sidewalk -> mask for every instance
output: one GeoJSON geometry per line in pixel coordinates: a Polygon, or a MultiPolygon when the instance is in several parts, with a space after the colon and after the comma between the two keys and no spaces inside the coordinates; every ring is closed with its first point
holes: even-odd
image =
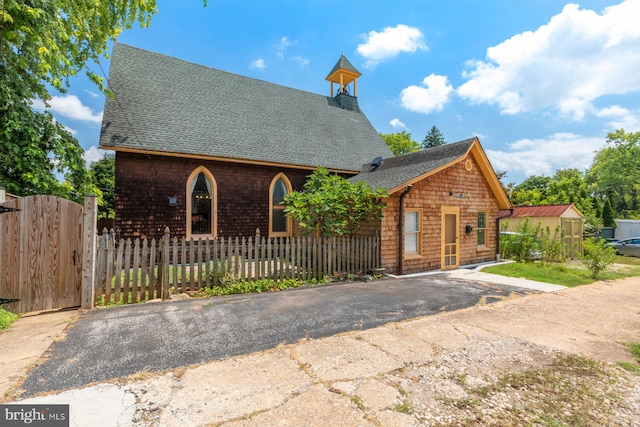
{"type": "MultiPolygon", "coordinates": [[[[305,340],[266,351],[158,374],[139,374],[138,378],[30,399],[32,403],[71,403],[72,425],[222,425],[226,426],[295,425],[369,426],[380,425],[408,426],[460,420],[454,416],[463,411],[445,402],[467,399],[468,387],[481,386],[505,370],[516,371],[548,365],[555,352],[562,351],[610,362],[631,360],[621,343],[638,341],[640,326],[640,278],[632,278],[611,283],[603,282],[564,290],[506,299],[496,304],[484,305],[317,340],[305,340]]],[[[625,399],[603,403],[602,407],[614,407],[621,422],[634,426],[640,423],[640,379],[631,375],[631,379],[618,378],[620,390],[625,391],[625,399]]],[[[503,404],[492,402],[494,406],[475,408],[489,416],[503,404]]],[[[507,396],[512,401],[524,398],[516,394],[507,396]]]]}
{"type": "Polygon", "coordinates": [[[544,292],[553,292],[565,289],[568,289],[564,286],[520,278],[511,277],[487,273],[480,271],[484,268],[496,264],[488,264],[479,266],[473,269],[464,269],[464,268],[453,270],[446,272],[453,277],[457,277],[465,279],[482,281],[492,283],[519,287],[544,292]]]}

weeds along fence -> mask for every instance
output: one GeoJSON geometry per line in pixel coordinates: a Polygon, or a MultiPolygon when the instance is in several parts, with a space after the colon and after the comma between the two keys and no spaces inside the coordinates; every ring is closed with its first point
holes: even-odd
{"type": "Polygon", "coordinates": [[[104,229],[102,235],[98,237],[95,282],[95,303],[100,304],[128,304],[159,298],[166,299],[172,293],[196,291],[205,287],[224,286],[236,280],[250,280],[271,279],[278,281],[294,278],[305,280],[317,279],[337,273],[355,274],[366,273],[380,266],[380,236],[318,238],[314,237],[268,238],[257,232],[255,237],[188,239],[171,236],[168,227],[162,239],[124,239],[116,240],[115,232],[104,229]]]}

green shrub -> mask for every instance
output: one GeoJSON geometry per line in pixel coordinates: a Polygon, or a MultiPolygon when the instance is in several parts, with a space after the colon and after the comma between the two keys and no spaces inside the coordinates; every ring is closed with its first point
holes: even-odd
{"type": "Polygon", "coordinates": [[[508,227],[508,222],[503,223],[500,235],[500,253],[502,259],[512,259],[519,262],[530,262],[537,258],[539,258],[542,250],[540,241],[538,237],[541,229],[541,223],[534,229],[528,217],[524,222],[518,225],[515,232],[510,232],[506,231],[508,227]]]}
{"type": "Polygon", "coordinates": [[[584,254],[582,257],[582,262],[591,273],[594,279],[598,279],[599,274],[606,269],[609,265],[613,264],[616,256],[616,250],[608,244],[606,240],[589,237],[583,243],[584,254]]]}
{"type": "Polygon", "coordinates": [[[539,238],[541,244],[542,254],[542,260],[546,265],[550,265],[552,263],[561,263],[565,261],[565,249],[564,240],[565,234],[564,230],[557,226],[552,237],[549,227],[547,227],[541,231],[539,238]]]}
{"type": "Polygon", "coordinates": [[[210,288],[203,288],[201,291],[204,296],[220,296],[236,294],[255,293],[274,291],[311,285],[326,283],[327,279],[317,280],[311,280],[305,281],[298,279],[286,279],[282,281],[276,281],[272,279],[262,279],[258,280],[237,280],[231,281],[222,286],[214,286],[210,288]]]}
{"type": "Polygon", "coordinates": [[[9,327],[14,321],[18,319],[18,315],[11,312],[4,310],[1,306],[0,308],[0,330],[3,330],[9,327]]]}

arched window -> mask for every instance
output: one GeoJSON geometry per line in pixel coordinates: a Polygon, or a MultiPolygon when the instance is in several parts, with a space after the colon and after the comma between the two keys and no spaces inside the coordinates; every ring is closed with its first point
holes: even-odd
{"type": "Polygon", "coordinates": [[[279,173],[272,181],[270,187],[270,207],[269,230],[269,237],[285,237],[291,235],[291,221],[285,214],[284,210],[285,206],[281,204],[287,194],[291,192],[291,184],[287,177],[283,173],[279,173]]]}
{"type": "Polygon", "coordinates": [[[187,238],[194,237],[215,237],[217,234],[217,223],[216,219],[217,205],[217,189],[216,182],[212,174],[205,167],[199,167],[190,174],[186,188],[187,194],[187,238]]]}

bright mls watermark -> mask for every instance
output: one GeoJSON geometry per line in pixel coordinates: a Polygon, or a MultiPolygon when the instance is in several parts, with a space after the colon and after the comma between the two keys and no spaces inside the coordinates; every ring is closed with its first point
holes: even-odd
{"type": "Polygon", "coordinates": [[[20,426],[57,427],[69,427],[69,404],[43,405],[12,404],[0,405],[0,426],[20,426]]]}

